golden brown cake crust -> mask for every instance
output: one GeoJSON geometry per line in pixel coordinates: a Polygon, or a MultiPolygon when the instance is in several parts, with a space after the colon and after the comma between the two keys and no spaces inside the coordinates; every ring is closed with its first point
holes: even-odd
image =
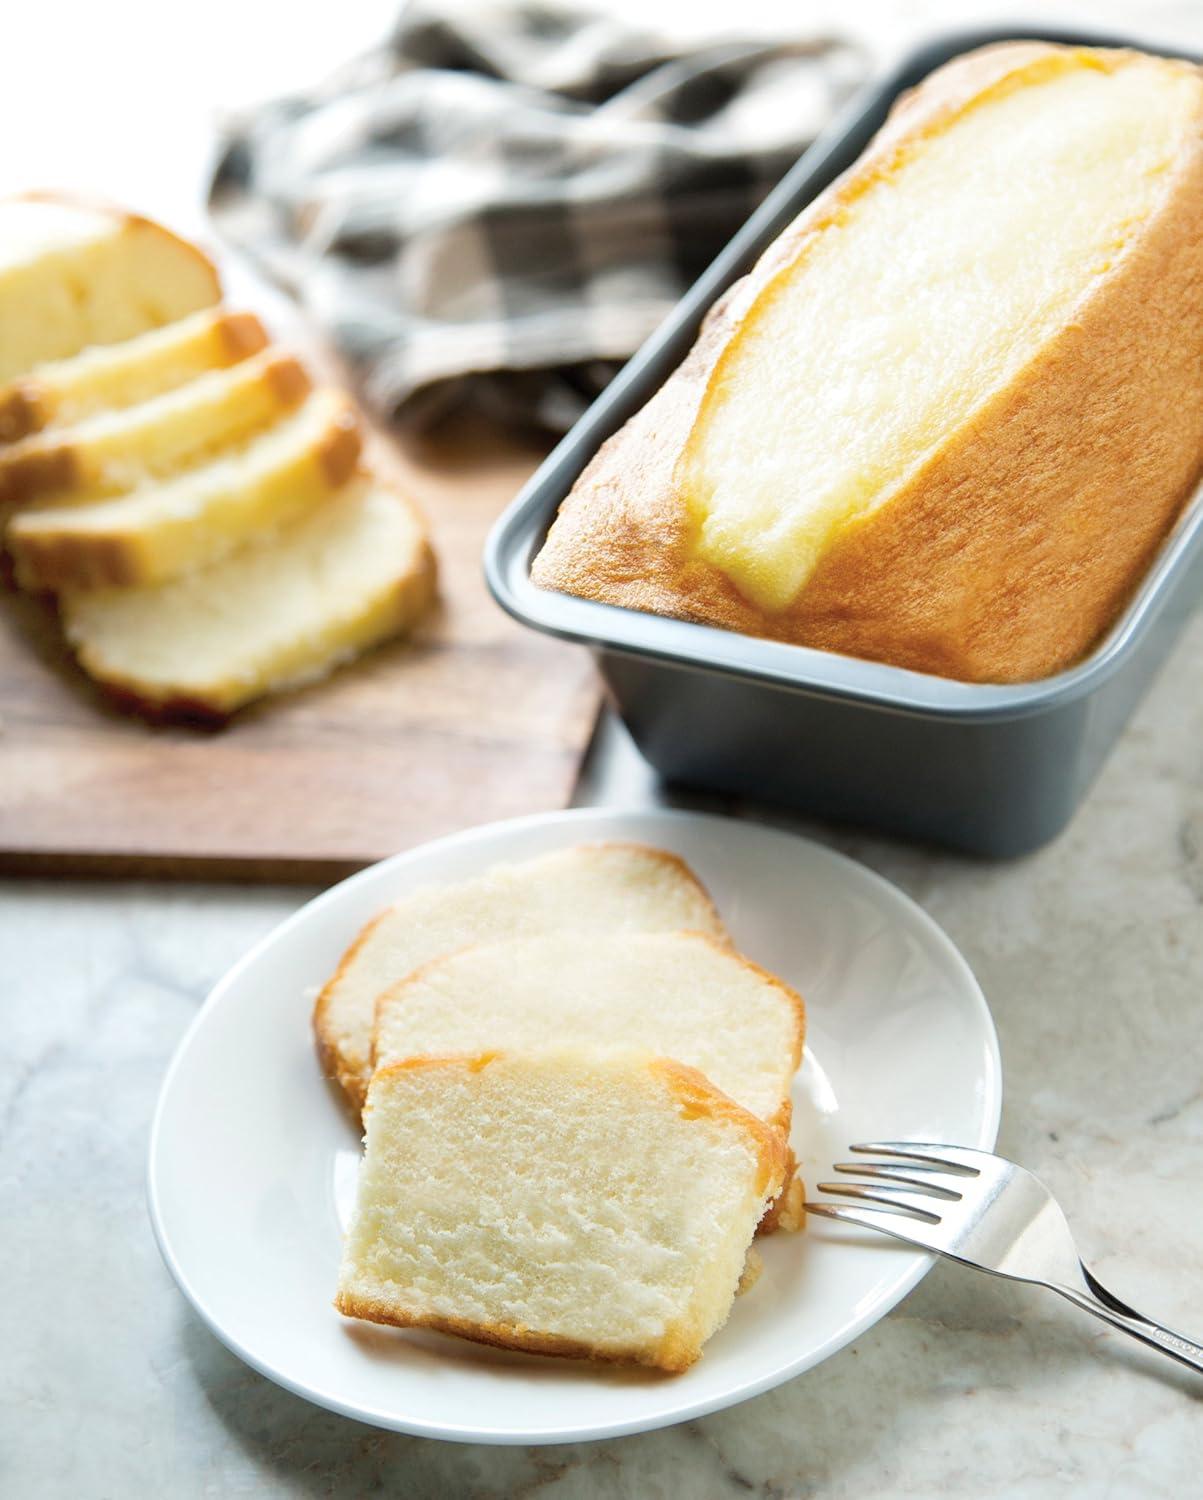
{"type": "Polygon", "coordinates": [[[349,1293],[338,1293],[332,1305],[343,1315],[384,1325],[402,1328],[424,1328],[506,1350],[606,1363],[639,1364],[671,1373],[679,1373],[695,1363],[700,1351],[685,1353],[671,1347],[652,1354],[636,1346],[626,1349],[602,1349],[580,1341],[510,1325],[477,1323],[469,1319],[433,1314],[409,1314],[376,1299],[359,1297],[349,1293]]]}
{"type": "MultiPolygon", "coordinates": [[[[885,170],[899,147],[940,128],[971,99],[1021,71],[1057,66],[1066,49],[1032,42],[991,47],[951,63],[902,100],[861,161],[820,196],[712,311],[691,353],[644,409],[604,445],[568,497],[531,572],[537,585],[602,601],[975,682],[1020,682],[1048,676],[1077,662],[1111,625],[1143,574],[1203,470],[1203,123],[1174,168],[1159,209],[1106,273],[1092,284],[1065,325],[1017,375],[947,439],[883,507],[845,528],[826,551],[809,583],[782,613],[769,614],[744,598],[724,574],[693,556],[685,506],[673,478],[710,377],[747,308],[811,235],[885,170]]],[[[1134,53],[1091,52],[1097,66],[1120,68],[1134,53]]]]}
{"type": "Polygon", "coordinates": [[[359,464],[363,444],[358,412],[350,401],[337,416],[332,427],[321,440],[317,456],[323,472],[331,488],[338,488],[347,482],[359,464]]]}
{"type": "Polygon", "coordinates": [[[722,1092],[697,1069],[673,1059],[657,1058],[650,1065],[652,1071],[664,1079],[684,1118],[703,1117],[725,1119],[748,1132],[756,1142],[758,1161],[757,1193],[773,1197],[781,1190],[790,1161],[789,1147],[780,1131],[751,1113],[722,1092]]]}
{"type": "Polygon", "coordinates": [[[218,334],[222,341],[230,364],[236,363],[255,354],[267,346],[268,340],[267,332],[262,322],[255,314],[244,312],[224,313],[217,324],[218,334]]]}
{"type": "Polygon", "coordinates": [[[282,406],[287,409],[298,405],[312,391],[312,379],[298,358],[288,354],[280,354],[269,363],[265,370],[265,377],[282,406]]]}
{"type": "Polygon", "coordinates": [[[0,394],[0,444],[14,443],[40,428],[46,420],[40,393],[36,381],[18,379],[9,383],[0,394]]]}

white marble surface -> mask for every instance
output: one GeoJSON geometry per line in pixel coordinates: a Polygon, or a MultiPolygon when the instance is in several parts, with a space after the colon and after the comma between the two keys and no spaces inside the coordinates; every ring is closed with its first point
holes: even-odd
{"type": "MultiPolygon", "coordinates": [[[[381,1433],[308,1406],[242,1366],[195,1319],[160,1263],[145,1214],[143,1177],[149,1118],[167,1058],[212,981],[307,893],[285,889],[7,882],[0,900],[5,1039],[0,1064],[0,1494],[20,1500],[122,1500],[126,1497],[305,1496],[507,1497],[833,1497],[1188,1497],[1203,1492],[1203,1381],[1124,1340],[1050,1295],[942,1265],[889,1317],[825,1366],[742,1407],[657,1434],[576,1447],[522,1450],[460,1447],[381,1433]]],[[[1046,851],[1012,864],[983,864],[811,825],[807,831],[848,851],[900,884],[945,926],[977,972],[998,1019],[1006,1079],[1002,1149],[1042,1174],[1064,1203],[1087,1257],[1116,1293],[1196,1337],[1203,1328],[1203,617],[1197,618],[1069,831],[1046,851]]],[[[628,801],[648,795],[644,777],[620,746],[610,748],[592,793],[628,801]]]]}
{"type": "MultiPolygon", "coordinates": [[[[744,1406],[667,1432],[593,1445],[525,1451],[456,1447],[380,1433],[310,1407],[241,1366],[194,1318],[160,1263],[146,1218],[143,1179],[149,1117],[169,1054],[215,978],[308,893],[254,888],[9,882],[0,886],[0,1245],[0,1497],[17,1500],[270,1496],[540,1497],[544,1500],[953,1497],[1176,1497],[1203,1495],[1203,1382],[1112,1334],[1051,1296],[941,1265],[890,1317],[822,1368],[744,1406]]],[[[1015,864],[984,865],[822,828],[809,829],[894,879],[939,920],[967,955],[995,1009],[1007,1078],[1001,1148],[1040,1172],[1063,1200],[1088,1258],[1118,1294],[1198,1337],[1203,1327],[1203,625],[1197,619],[1069,832],[1049,849],[1015,864]]],[[[216,104],[233,104],[302,80],[372,34],[392,0],[362,0],[305,14],[271,0],[219,0],[184,11],[145,0],[51,0],[25,9],[0,61],[0,132],[19,146],[0,162],[4,188],[60,183],[104,192],[195,225],[216,104]]],[[[1072,21],[1070,3],[1005,8],[979,0],[815,0],[806,15],[855,25],[881,59],[926,29],[1016,13],[1072,21]]],[[[1098,0],[1089,18],[1203,45],[1203,16],[1194,0],[1098,0]]],[[[621,0],[621,7],[699,27],[795,24],[799,8],[768,0],[712,12],[687,0],[621,0]]],[[[595,794],[639,799],[649,787],[620,748],[606,756],[595,794]]]]}

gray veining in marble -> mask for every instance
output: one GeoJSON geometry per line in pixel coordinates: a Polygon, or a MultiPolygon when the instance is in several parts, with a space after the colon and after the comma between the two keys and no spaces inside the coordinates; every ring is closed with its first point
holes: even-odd
{"type": "MultiPolygon", "coordinates": [[[[463,1448],[378,1432],[308,1406],[245,1368],[198,1323],[162,1268],[145,1215],[143,1175],[149,1121],[160,1078],[173,1047],[214,979],[307,893],[253,888],[8,882],[0,906],[5,1041],[0,1064],[0,1494],[18,1500],[116,1500],[144,1496],[532,1496],[553,1500],[618,1497],[1000,1497],[1186,1497],[1203,1493],[1203,1381],[1112,1334],[1052,1296],[941,1265],[893,1314],[820,1369],[741,1407],[662,1433],[560,1449],[463,1448]]],[[[808,824],[804,828],[894,879],[939,921],[967,955],[995,1010],[1007,1075],[1001,1148],[1043,1175],[1063,1201],[1087,1257],[1120,1296],[1199,1337],[1203,1322],[1203,621],[1197,618],[1070,831],[1045,852],[1008,864],[983,864],[808,824]]],[[[589,791],[625,802],[649,795],[645,777],[615,735],[589,791]]]]}

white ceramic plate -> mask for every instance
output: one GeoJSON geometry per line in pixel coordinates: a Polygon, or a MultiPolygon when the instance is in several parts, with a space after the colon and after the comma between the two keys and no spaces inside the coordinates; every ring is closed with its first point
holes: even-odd
{"type": "Polygon", "coordinates": [[[831,1222],[812,1220],[805,1234],[763,1240],[764,1273],[690,1371],[675,1377],[499,1351],[423,1331],[400,1331],[345,1321],[331,1306],[344,1227],[353,1199],[360,1142],[315,1062],[309,1023],[312,994],[363,922],[399,893],[582,841],[632,838],[679,852],[706,882],[741,949],[800,989],[808,1005],[807,1049],[795,1091],[793,1143],[808,1182],[826,1173],[855,1140],[911,1138],[993,1147],[1001,1104],[997,1039],[984,999],[966,963],[932,920],[887,882],[849,860],[802,838],[758,825],[685,813],[582,810],[515,820],[455,835],[376,865],[312,901],[255,948],[215,989],[185,1037],[165,1079],[151,1134],[149,1206],[162,1253],[179,1286],[211,1330],[255,1369],[322,1406],[389,1429],[453,1440],[530,1444],[600,1438],[656,1428],[729,1406],[807,1370],[841,1348],[893,1307],[923,1276],[932,1258],[865,1233],[862,1244],[831,1222]]]}

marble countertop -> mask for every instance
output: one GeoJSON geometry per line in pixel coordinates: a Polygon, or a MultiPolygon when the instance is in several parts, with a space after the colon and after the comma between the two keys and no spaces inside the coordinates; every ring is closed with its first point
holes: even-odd
{"type": "MultiPolygon", "coordinates": [[[[594,1444],[528,1450],[454,1446],[377,1431],[312,1407],[247,1369],[202,1327],[168,1278],[153,1241],[144,1204],[144,1162],[153,1101],[172,1049],[212,983],[245,949],[309,895],[304,890],[181,885],[8,882],[0,890],[5,1042],[0,1061],[0,1493],[18,1500],[123,1500],[127,1497],[294,1496],[518,1497],[593,1500],[609,1497],[983,1497],[1189,1497],[1203,1485],[1203,1380],[1122,1338],[1048,1294],[941,1264],[893,1313],[825,1365],[745,1405],[659,1433],[594,1444]]],[[[1203,1316],[1203,615],[1195,619],[1068,832],[1046,850],[1017,862],[980,863],[810,824],[792,824],[876,868],[922,903],[965,952],[993,1007],[1002,1044],[1006,1094],[1000,1149],[1040,1173],[1063,1201],[1086,1257],[1117,1295],[1198,1337],[1203,1316]]],[[[658,794],[616,729],[585,786],[588,798],[631,805],[658,794]]]]}

